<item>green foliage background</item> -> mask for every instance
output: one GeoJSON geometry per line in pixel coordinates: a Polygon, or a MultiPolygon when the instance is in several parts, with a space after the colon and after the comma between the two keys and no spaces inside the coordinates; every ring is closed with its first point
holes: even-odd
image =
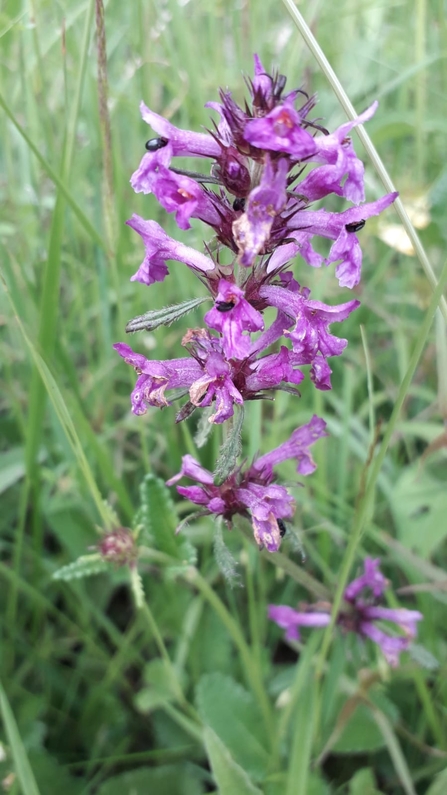
{"type": "MultiPolygon", "coordinates": [[[[174,427],[174,408],[137,418],[128,409],[134,375],[110,348],[125,337],[125,321],[142,312],[202,294],[200,284],[177,262],[165,282],[152,288],[128,281],[142,259],[140,240],[123,222],[134,212],[161,222],[169,234],[202,248],[204,231],[197,222],[191,232],[181,232],[151,197],[134,194],[128,182],[151,135],[138,112],[139,99],[181,127],[198,130],[210,124],[205,102],[217,99],[217,86],[231,87],[237,100],[244,98],[243,75],[252,74],[252,52],[288,76],[288,85],[319,93],[318,112],[329,130],[346,119],[282,3],[268,0],[172,0],[105,4],[111,149],[99,120],[94,1],[4,0],[0,14],[1,61],[0,166],[1,321],[0,512],[3,749],[0,773],[4,790],[25,795],[142,793],[304,795],[397,793],[440,795],[446,791],[446,480],[447,351],[445,321],[439,312],[411,381],[379,475],[355,563],[366,553],[380,556],[401,604],[424,612],[417,645],[397,671],[386,670],[375,649],[336,635],[323,666],[320,631],[309,634],[303,647],[289,647],[266,618],[266,604],[318,599],[335,590],[371,462],[371,445],[386,428],[423,325],[432,290],[415,256],[401,253],[394,210],[363,229],[364,271],[358,294],[363,306],[342,327],[350,347],[334,365],[333,392],[319,394],[305,382],[300,400],[281,393],[273,404],[248,406],[243,440],[249,455],[272,448],[314,412],[327,418],[331,437],[317,444],[318,471],[300,488],[291,486],[300,502],[295,523],[306,557],[291,532],[282,557],[257,553],[246,527],[222,534],[244,587],[231,588],[220,572],[213,550],[214,523],[201,519],[174,538],[174,528],[190,507],[172,502],[161,482],[178,470],[183,452],[194,452],[195,419],[174,427]],[[142,551],[139,569],[147,602],[136,610],[134,596],[140,584],[121,568],[83,579],[53,580],[54,572],[85,555],[115,518],[125,527],[139,521],[142,551]]],[[[298,6],[359,112],[378,97],[381,106],[367,128],[418,229],[435,273],[440,274],[445,259],[447,180],[446,94],[447,88],[447,11],[444,0],[381,3],[376,0],[303,1],[298,6]]],[[[132,339],[136,348],[157,358],[179,356],[184,329],[201,322],[201,307],[177,325],[132,339]]],[[[295,272],[317,297],[336,304],[349,299],[348,290],[341,294],[332,271],[312,271],[297,263],[295,272]]],[[[200,453],[202,462],[212,469],[221,441],[217,431],[200,453]]],[[[373,167],[367,163],[367,199],[372,200],[385,192],[373,167]]],[[[294,468],[283,465],[282,476],[293,483],[294,468]]]]}

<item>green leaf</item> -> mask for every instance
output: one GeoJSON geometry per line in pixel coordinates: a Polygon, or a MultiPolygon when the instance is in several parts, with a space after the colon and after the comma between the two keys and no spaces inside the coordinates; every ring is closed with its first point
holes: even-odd
{"type": "Polygon", "coordinates": [[[374,774],[371,768],[363,768],[358,770],[352,778],[349,784],[349,795],[381,795],[380,791],[376,788],[374,774]]]}
{"type": "Polygon", "coordinates": [[[38,787],[21,739],[15,719],[5,692],[0,682],[0,707],[4,726],[14,761],[15,771],[24,795],[40,795],[38,787]]]}
{"type": "Polygon", "coordinates": [[[399,541],[406,547],[427,559],[447,535],[447,526],[445,520],[447,513],[447,491],[445,487],[445,481],[434,477],[428,472],[420,469],[419,463],[404,469],[401,476],[394,485],[390,495],[392,511],[397,528],[399,541]]]}
{"type": "Polygon", "coordinates": [[[142,767],[110,778],[101,785],[97,791],[97,795],[148,795],[152,793],[156,795],[191,795],[202,795],[204,790],[194,770],[183,765],[173,765],[156,768],[142,767]]]}
{"type": "Polygon", "coordinates": [[[154,659],[145,666],[144,673],[144,679],[147,686],[142,688],[135,698],[135,706],[141,713],[146,714],[166,703],[171,702],[176,700],[176,694],[173,689],[172,684],[172,677],[163,660],[159,659],[154,659]]]}
{"type": "Polygon", "coordinates": [[[151,541],[157,549],[167,554],[178,558],[181,539],[175,535],[178,522],[177,514],[168,489],[162,480],[149,473],[144,479],[140,486],[141,510],[139,517],[144,530],[151,541]]]}
{"type": "Polygon", "coordinates": [[[426,790],[426,795],[444,795],[447,791],[447,767],[437,775],[427,791],[426,790]]]}
{"type": "Polygon", "coordinates": [[[168,306],[158,310],[152,310],[134,318],[127,323],[126,328],[126,333],[134,332],[143,330],[152,331],[162,325],[168,326],[188,313],[206,301],[210,300],[209,296],[192,299],[172,306],[168,306]]]}
{"type": "Polygon", "coordinates": [[[108,567],[107,563],[102,559],[99,553],[95,553],[80,557],[75,561],[59,569],[53,573],[52,578],[56,580],[70,581],[70,580],[83,578],[107,571],[108,567]]]}
{"type": "Polygon", "coordinates": [[[215,732],[209,727],[205,727],[204,732],[204,736],[205,746],[212,770],[214,776],[219,789],[219,795],[263,795],[262,791],[257,788],[251,781],[247,774],[236,762],[229,751],[221,741],[215,732]]]}
{"type": "Polygon", "coordinates": [[[202,676],[197,689],[197,704],[202,719],[218,736],[227,748],[236,762],[255,779],[259,780],[263,778],[267,770],[268,762],[267,746],[262,715],[252,695],[234,680],[219,673],[202,676]]]}
{"type": "Polygon", "coordinates": [[[238,410],[235,406],[235,415],[233,424],[229,433],[222,447],[215,467],[214,480],[215,485],[219,486],[226,480],[236,467],[238,457],[241,455],[242,447],[242,441],[241,437],[244,418],[244,411],[242,406],[238,410]]]}
{"type": "Polygon", "coordinates": [[[350,754],[372,752],[381,749],[386,745],[382,734],[376,724],[369,708],[364,704],[359,704],[351,717],[347,723],[341,736],[334,745],[332,749],[332,753],[343,753],[350,754]]]}

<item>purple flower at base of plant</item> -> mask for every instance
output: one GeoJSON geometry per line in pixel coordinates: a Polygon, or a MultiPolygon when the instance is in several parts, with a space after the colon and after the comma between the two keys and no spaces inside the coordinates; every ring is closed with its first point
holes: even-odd
{"type": "MultiPolygon", "coordinates": [[[[423,617],[420,612],[403,608],[389,608],[378,606],[375,601],[381,598],[388,583],[379,568],[380,561],[376,559],[366,558],[364,562],[364,573],[347,586],[344,593],[346,607],[341,610],[337,617],[337,623],[343,630],[353,632],[362,637],[367,637],[379,645],[388,663],[393,667],[398,667],[400,653],[407,650],[417,633],[417,624],[423,617]],[[405,634],[393,635],[375,623],[378,621],[393,624],[405,634]]],[[[330,604],[325,611],[316,615],[326,615],[327,619],[325,623],[317,624],[303,618],[315,615],[314,611],[320,609],[318,604],[314,605],[305,605],[305,611],[298,612],[287,606],[270,605],[268,616],[286,631],[286,639],[297,639],[297,626],[323,626],[330,622],[330,604]]]]}
{"type": "Polygon", "coordinates": [[[204,319],[208,326],[222,333],[222,345],[225,355],[229,359],[243,359],[247,357],[250,351],[251,345],[250,337],[242,333],[246,331],[251,332],[262,330],[265,326],[262,316],[244,297],[244,291],[234,283],[221,279],[218,286],[218,291],[213,308],[205,314],[204,319]]]}
{"type": "Polygon", "coordinates": [[[189,267],[197,272],[204,273],[214,270],[215,266],[212,260],[199,252],[169,237],[157,222],[143,219],[135,213],[126,223],[142,237],[146,251],[145,259],[135,274],[131,277],[131,281],[136,281],[149,285],[164,279],[169,272],[166,264],[166,260],[173,260],[185,263],[189,267]]]}
{"type": "Polygon", "coordinates": [[[298,461],[297,471],[304,476],[316,469],[308,448],[319,438],[326,435],[325,429],[326,423],[321,419],[314,416],[309,424],[295,430],[290,440],[256,461],[246,470],[238,468],[219,486],[215,485],[212,473],[205,469],[190,455],[183,456],[181,471],[166,483],[173,486],[184,476],[195,480],[200,484],[187,487],[177,486],[177,491],[192,502],[205,508],[207,513],[221,515],[229,523],[237,513],[251,520],[255,539],[260,547],[264,547],[271,552],[277,551],[281,542],[281,532],[278,520],[289,519],[293,516],[295,505],[293,498],[284,487],[274,482],[273,466],[289,457],[298,461]]]}

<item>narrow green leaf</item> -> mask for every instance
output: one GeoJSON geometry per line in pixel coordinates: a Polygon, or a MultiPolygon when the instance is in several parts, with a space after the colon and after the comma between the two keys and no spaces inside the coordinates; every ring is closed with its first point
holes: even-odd
{"type": "Polygon", "coordinates": [[[311,666],[312,656],[307,648],[301,660],[298,664],[296,681],[293,688],[293,699],[296,706],[293,718],[295,724],[292,745],[292,752],[288,771],[286,795],[308,795],[308,780],[311,767],[311,757],[313,741],[315,712],[316,688],[313,670],[311,666]]]}
{"type": "Polygon", "coordinates": [[[222,521],[217,520],[214,536],[214,550],[216,561],[221,572],[227,582],[231,588],[242,586],[241,577],[238,571],[238,563],[226,545],[223,537],[222,528],[222,521]]]}
{"type": "Polygon", "coordinates": [[[96,553],[80,557],[75,561],[57,570],[51,577],[55,580],[69,581],[74,579],[78,579],[94,575],[106,571],[108,567],[106,562],[102,559],[99,553],[96,553]]]}
{"type": "Polygon", "coordinates": [[[191,299],[176,305],[168,306],[158,310],[152,310],[134,318],[127,323],[125,332],[129,333],[143,330],[152,331],[162,325],[169,326],[174,322],[190,312],[204,302],[209,300],[208,296],[204,297],[191,299]]]}
{"type": "Polygon", "coordinates": [[[24,748],[15,719],[5,692],[0,682],[0,705],[4,726],[13,757],[15,768],[20,785],[24,795],[40,795],[34,775],[24,748]]]}
{"type": "Polygon", "coordinates": [[[242,406],[239,410],[235,409],[235,416],[233,424],[227,437],[221,448],[215,469],[214,480],[215,485],[221,485],[235,469],[238,457],[241,455],[242,447],[242,441],[241,437],[244,418],[244,411],[242,406]]]}
{"type": "Polygon", "coordinates": [[[444,795],[447,791],[447,767],[437,775],[427,791],[425,795],[444,795]]]}
{"type": "Polygon", "coordinates": [[[403,789],[407,795],[416,795],[412,780],[411,774],[399,743],[392,726],[385,714],[379,709],[372,707],[372,712],[376,722],[382,734],[397,775],[401,783],[403,789]]]}
{"type": "Polygon", "coordinates": [[[216,734],[210,727],[205,727],[204,732],[204,736],[205,746],[212,770],[214,776],[219,789],[219,795],[262,795],[262,791],[257,788],[251,781],[247,774],[234,760],[229,751],[216,734]]]}

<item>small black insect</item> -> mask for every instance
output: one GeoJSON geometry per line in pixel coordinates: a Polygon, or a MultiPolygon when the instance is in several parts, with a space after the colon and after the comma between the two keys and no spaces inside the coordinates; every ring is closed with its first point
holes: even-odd
{"type": "Polygon", "coordinates": [[[233,209],[236,211],[243,211],[245,207],[245,198],[236,198],[234,202],[233,203],[233,209]]]}
{"type": "Polygon", "coordinates": [[[223,313],[231,311],[232,307],[233,309],[235,305],[235,303],[231,301],[225,302],[221,301],[217,303],[216,302],[215,307],[219,312],[223,313]]]}
{"type": "Polygon", "coordinates": [[[360,220],[359,222],[355,222],[344,225],[347,232],[352,233],[360,231],[365,225],[365,220],[360,220]]]}
{"type": "Polygon", "coordinates": [[[160,149],[165,147],[168,143],[168,139],[162,137],[159,137],[148,140],[145,145],[146,150],[150,152],[154,152],[160,149]]]}
{"type": "Polygon", "coordinates": [[[285,536],[287,528],[285,523],[282,519],[278,518],[277,521],[280,533],[280,537],[282,538],[285,536]]]}

